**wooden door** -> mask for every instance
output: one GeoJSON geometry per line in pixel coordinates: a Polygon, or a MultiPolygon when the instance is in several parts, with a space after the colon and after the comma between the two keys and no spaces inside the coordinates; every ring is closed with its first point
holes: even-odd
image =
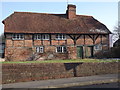
{"type": "Polygon", "coordinates": [[[86,49],[86,55],[84,55],[88,58],[93,57],[93,46],[87,46],[86,49]]]}
{"type": "Polygon", "coordinates": [[[78,46],[77,49],[77,55],[79,58],[83,58],[83,47],[82,46],[78,46]]]}

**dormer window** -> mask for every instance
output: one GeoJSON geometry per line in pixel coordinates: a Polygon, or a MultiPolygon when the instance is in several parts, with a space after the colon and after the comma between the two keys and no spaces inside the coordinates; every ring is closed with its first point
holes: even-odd
{"type": "Polygon", "coordinates": [[[57,40],[65,40],[66,38],[67,37],[63,34],[57,34],[56,37],[57,40]]]}
{"type": "Polygon", "coordinates": [[[13,34],[12,37],[13,40],[24,40],[24,35],[22,34],[13,34]]]}
{"type": "Polygon", "coordinates": [[[49,40],[49,34],[35,34],[34,37],[35,40],[49,40]]]}

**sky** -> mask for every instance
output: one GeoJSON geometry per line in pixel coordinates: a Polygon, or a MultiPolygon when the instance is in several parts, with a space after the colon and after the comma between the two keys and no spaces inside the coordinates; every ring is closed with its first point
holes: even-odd
{"type": "MultiPolygon", "coordinates": [[[[68,2],[68,4],[72,4],[76,5],[76,11],[78,15],[88,15],[92,16],[99,21],[107,26],[110,31],[113,31],[114,30],[114,26],[116,26],[118,21],[118,2],[68,2]]],[[[0,2],[0,6],[2,15],[0,19],[3,20],[13,13],[15,12],[13,11],[24,12],[31,12],[46,13],[63,14],[66,12],[67,7],[67,3],[65,2],[46,2],[48,1],[44,2],[9,2],[5,1],[7,2],[0,2]]],[[[4,26],[1,21],[0,25],[0,34],[4,32],[4,26]]]]}

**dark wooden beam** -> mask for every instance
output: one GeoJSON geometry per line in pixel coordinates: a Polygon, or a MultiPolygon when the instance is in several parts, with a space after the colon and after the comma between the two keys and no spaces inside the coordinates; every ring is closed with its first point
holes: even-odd
{"type": "Polygon", "coordinates": [[[94,38],[90,35],[87,35],[92,39],[94,38]]]}
{"type": "Polygon", "coordinates": [[[32,46],[34,46],[34,34],[32,34],[32,46]]]}
{"type": "Polygon", "coordinates": [[[102,34],[100,38],[101,38],[101,45],[103,43],[102,40],[102,34]]]}
{"type": "Polygon", "coordinates": [[[95,44],[95,35],[93,35],[93,44],[95,44]]]}
{"type": "Polygon", "coordinates": [[[42,34],[41,35],[41,45],[43,45],[42,34]]]}
{"type": "Polygon", "coordinates": [[[96,35],[95,40],[96,41],[99,36],[100,35],[96,35]]]}
{"type": "Polygon", "coordinates": [[[49,37],[50,41],[49,39],[50,42],[50,45],[52,45],[51,36],[51,34],[49,34],[50,39],[49,37]]]}
{"type": "Polygon", "coordinates": [[[84,36],[84,46],[85,44],[85,34],[84,36]]]}
{"type": "Polygon", "coordinates": [[[77,38],[76,36],[76,40],[78,40],[81,36],[80,34],[77,38]]]}
{"type": "Polygon", "coordinates": [[[74,45],[76,45],[76,41],[80,38],[81,35],[67,35],[74,41],[74,45]]]}
{"type": "Polygon", "coordinates": [[[100,35],[96,35],[92,34],[94,35],[87,35],[93,40],[93,44],[95,44],[95,42],[99,36],[100,35]]]}
{"type": "Polygon", "coordinates": [[[65,41],[65,45],[67,45],[67,38],[65,41]]]}
{"type": "Polygon", "coordinates": [[[73,41],[74,39],[71,35],[68,35],[73,41]]]}
{"type": "Polygon", "coordinates": [[[58,46],[60,42],[59,41],[58,39],[58,46]]]}

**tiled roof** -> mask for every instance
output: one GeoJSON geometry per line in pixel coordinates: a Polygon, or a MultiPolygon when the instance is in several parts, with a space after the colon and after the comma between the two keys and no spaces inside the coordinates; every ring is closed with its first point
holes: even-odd
{"type": "Polygon", "coordinates": [[[58,33],[75,34],[107,34],[111,33],[106,26],[95,19],[91,16],[80,15],[76,15],[76,18],[71,19],[67,19],[67,15],[65,14],[54,14],[38,13],[22,12],[15,12],[12,14],[3,21],[3,22],[5,25],[5,33],[58,33]]]}

